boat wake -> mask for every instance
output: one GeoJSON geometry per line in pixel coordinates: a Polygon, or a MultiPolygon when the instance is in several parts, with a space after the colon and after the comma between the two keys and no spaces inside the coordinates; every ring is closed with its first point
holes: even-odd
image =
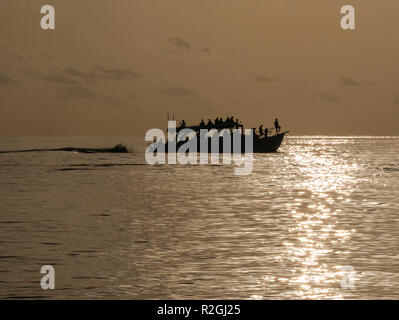
{"type": "Polygon", "coordinates": [[[129,153],[128,148],[120,144],[119,144],[112,148],[84,148],[68,147],[64,148],[44,149],[36,149],[22,150],[0,151],[1,154],[8,153],[18,153],[37,152],[41,152],[62,151],[69,152],[90,153],[129,153]]]}
{"type": "Polygon", "coordinates": [[[66,167],[58,169],[57,171],[66,171],[85,170],[95,170],[99,168],[104,168],[120,166],[145,166],[148,164],[140,163],[105,163],[103,164],[80,164],[70,165],[66,167]]]}

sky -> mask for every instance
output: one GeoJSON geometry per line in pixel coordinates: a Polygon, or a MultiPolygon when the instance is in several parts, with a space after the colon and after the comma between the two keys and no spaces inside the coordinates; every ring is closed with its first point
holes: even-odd
{"type": "Polygon", "coordinates": [[[395,0],[376,1],[372,0],[322,1],[316,0],[47,0],[3,0],[0,5],[0,136],[73,136],[144,135],[149,128],[167,128],[167,113],[192,125],[204,119],[234,115],[242,120],[246,127],[264,126],[272,127],[274,118],[278,117],[283,128],[295,135],[399,135],[399,2],[395,0]],[[347,4],[354,5],[356,12],[356,30],[342,30],[340,8],[347,4]],[[42,30],[40,7],[45,4],[54,5],[56,30],[42,30]]]}

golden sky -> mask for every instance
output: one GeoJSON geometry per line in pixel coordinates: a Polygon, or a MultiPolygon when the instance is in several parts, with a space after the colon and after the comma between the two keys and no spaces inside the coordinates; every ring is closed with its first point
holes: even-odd
{"type": "Polygon", "coordinates": [[[150,128],[165,128],[167,112],[190,124],[211,117],[236,115],[249,127],[264,125],[271,127],[275,117],[279,117],[281,125],[293,134],[322,134],[343,135],[352,134],[399,135],[399,18],[399,1],[351,0],[345,1],[293,0],[35,0],[2,0],[0,15],[0,135],[119,135],[142,134],[150,128]],[[347,3],[356,8],[356,31],[345,31],[340,28],[340,8],[347,3]],[[54,5],[56,12],[56,29],[45,31],[40,28],[40,7],[45,4],[54,5]]]}

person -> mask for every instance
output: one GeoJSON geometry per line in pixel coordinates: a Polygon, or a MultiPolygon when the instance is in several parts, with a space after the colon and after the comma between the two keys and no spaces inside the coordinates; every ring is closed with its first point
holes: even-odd
{"type": "Polygon", "coordinates": [[[240,126],[239,119],[237,118],[234,123],[235,127],[235,128],[239,128],[240,126]]]}
{"type": "Polygon", "coordinates": [[[274,123],[275,129],[277,134],[280,133],[281,127],[279,124],[278,118],[276,118],[274,123]]]}
{"type": "Polygon", "coordinates": [[[215,126],[218,126],[220,123],[220,121],[218,117],[215,119],[215,126]]]}
{"type": "Polygon", "coordinates": [[[181,120],[181,121],[180,125],[178,129],[182,129],[185,128],[186,125],[185,120],[181,120]]]}
{"type": "Polygon", "coordinates": [[[265,128],[265,132],[264,132],[266,139],[268,136],[269,131],[268,128],[265,128]]]}
{"type": "Polygon", "coordinates": [[[212,121],[209,117],[207,125],[208,128],[212,128],[213,126],[213,125],[212,121]]]}
{"type": "Polygon", "coordinates": [[[263,131],[263,125],[260,125],[259,129],[259,133],[260,137],[263,137],[264,132],[263,131]]]}
{"type": "Polygon", "coordinates": [[[205,124],[204,119],[201,119],[200,126],[200,128],[204,128],[205,126],[205,124]]]}

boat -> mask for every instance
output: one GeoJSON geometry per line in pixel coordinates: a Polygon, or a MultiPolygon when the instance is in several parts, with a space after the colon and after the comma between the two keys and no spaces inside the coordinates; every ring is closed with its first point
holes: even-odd
{"type": "MultiPolygon", "coordinates": [[[[207,145],[203,143],[201,149],[200,130],[204,129],[210,130],[214,129],[220,132],[223,130],[227,130],[231,133],[233,129],[241,129],[241,149],[237,151],[233,149],[233,139],[229,139],[231,144],[229,149],[231,153],[242,153],[246,152],[245,143],[247,137],[244,133],[244,128],[242,124],[237,122],[231,122],[224,124],[213,125],[187,126],[183,125],[175,129],[178,135],[182,129],[190,129],[196,133],[192,136],[176,143],[176,151],[177,150],[191,139],[193,139],[196,135],[197,141],[197,151],[203,153],[224,153],[224,138],[219,135],[219,147],[212,149],[211,142],[212,138],[208,138],[207,145]]],[[[274,134],[260,136],[256,134],[253,134],[253,153],[270,153],[277,152],[281,145],[285,135],[290,131],[278,132],[274,129],[273,130],[269,129],[269,132],[274,132],[274,134]]],[[[160,141],[154,144],[154,149],[160,150],[164,149],[166,153],[170,149],[175,151],[174,146],[169,146],[170,142],[160,141]],[[161,147],[158,143],[164,144],[161,147]]]]}

